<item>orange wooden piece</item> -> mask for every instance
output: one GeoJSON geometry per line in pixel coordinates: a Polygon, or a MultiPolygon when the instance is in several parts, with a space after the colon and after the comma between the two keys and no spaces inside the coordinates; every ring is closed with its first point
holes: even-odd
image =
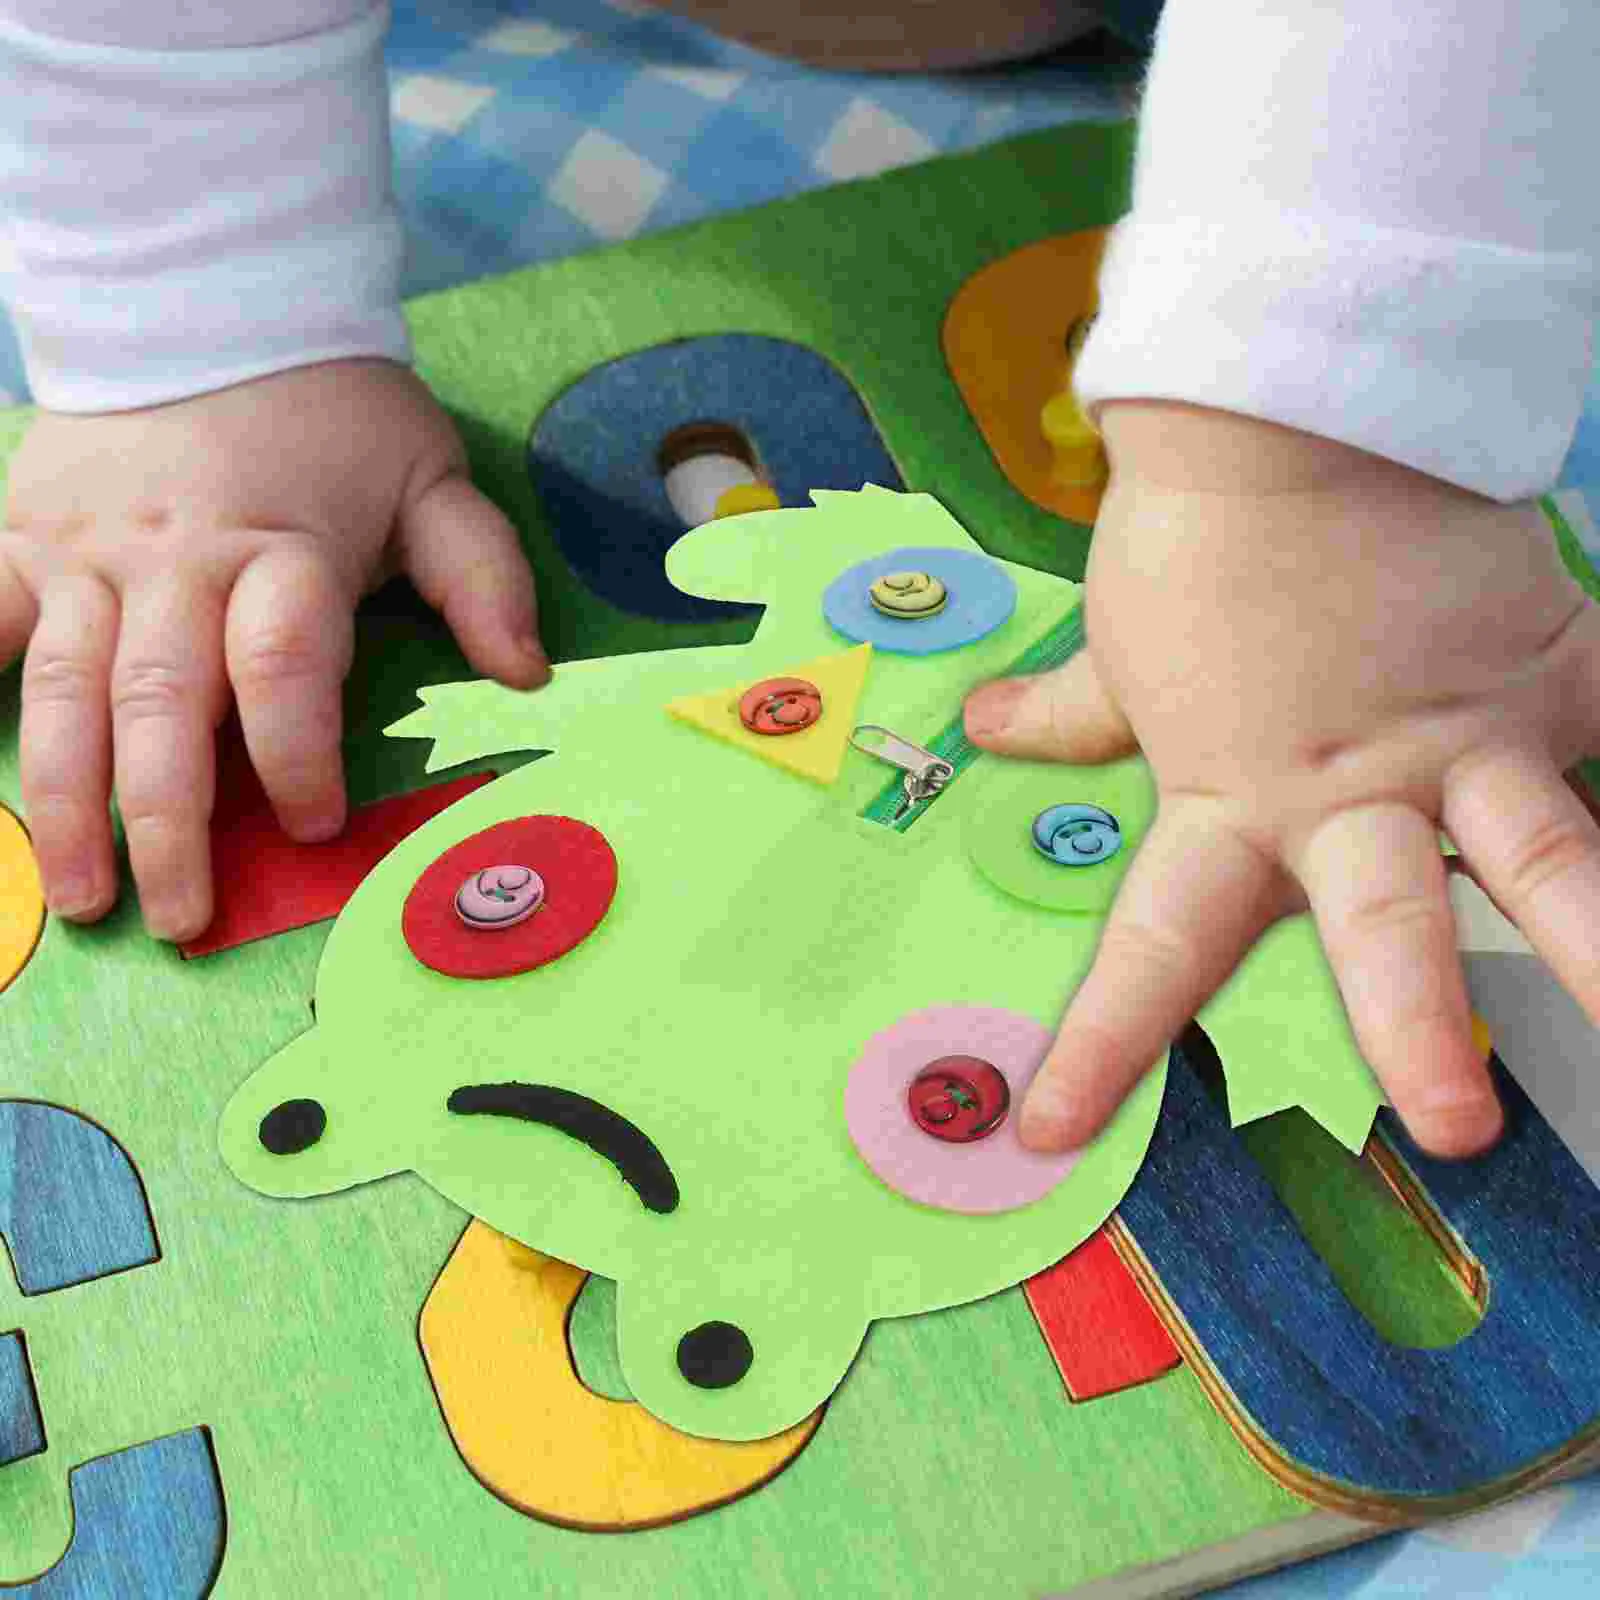
{"type": "Polygon", "coordinates": [[[568,1316],[588,1273],[533,1251],[475,1219],[463,1234],[422,1309],[420,1343],[450,1433],[470,1471],[491,1491],[526,1514],[573,1527],[612,1530],[646,1527],[686,1518],[741,1497],[769,1481],[799,1454],[819,1426],[822,1410],[768,1440],[734,1443],[694,1437],[674,1430],[636,1403],[598,1395],[583,1385],[574,1368],[567,1336],[568,1316]]]}
{"type": "Polygon", "coordinates": [[[1025,1282],[1025,1294],[1072,1401],[1082,1401],[1118,1392],[1159,1376],[1179,1365],[1180,1353],[1102,1229],[1061,1262],[1025,1282]]]}
{"type": "Polygon", "coordinates": [[[455,801],[494,779],[492,772],[458,778],[352,809],[344,832],[335,840],[311,845],[297,843],[282,831],[240,741],[231,741],[219,751],[218,787],[210,837],[216,912],[207,931],[180,947],[185,958],[203,956],[336,917],[365,877],[401,841],[455,801]]]}
{"type": "Polygon", "coordinates": [[[1040,421],[1048,404],[1066,390],[1069,361],[1065,344],[1072,325],[1094,307],[1097,277],[1107,229],[1091,229],[1043,240],[992,263],[969,279],[952,300],[942,333],[947,363],[979,429],[1003,472],[1029,500],[1077,523],[1094,524],[1104,484],[1072,485],[1058,479],[1053,449],[1040,421]]]}

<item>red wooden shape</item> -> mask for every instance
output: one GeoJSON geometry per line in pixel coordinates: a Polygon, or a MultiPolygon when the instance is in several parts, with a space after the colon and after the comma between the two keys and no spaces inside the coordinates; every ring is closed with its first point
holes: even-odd
{"type": "Polygon", "coordinates": [[[1023,1283],[1025,1293],[1072,1401],[1084,1401],[1132,1387],[1170,1371],[1181,1360],[1178,1350],[1101,1228],[1067,1258],[1023,1283]]]}
{"type": "Polygon", "coordinates": [[[218,791],[211,836],[216,911],[206,932],[180,947],[188,959],[211,954],[337,916],[363,879],[393,847],[457,800],[494,779],[490,772],[451,780],[352,809],[344,833],[330,842],[312,845],[297,844],[282,831],[241,747],[219,751],[218,791]]]}

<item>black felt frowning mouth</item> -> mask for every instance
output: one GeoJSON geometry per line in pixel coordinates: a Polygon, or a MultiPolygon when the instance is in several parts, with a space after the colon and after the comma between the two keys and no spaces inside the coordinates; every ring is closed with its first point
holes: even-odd
{"type": "Polygon", "coordinates": [[[505,1116],[550,1126],[581,1142],[612,1163],[648,1209],[662,1214],[674,1211],[680,1198],[673,1171],[657,1147],[633,1122],[594,1099],[556,1086],[512,1082],[458,1087],[448,1096],[447,1109],[456,1114],[505,1116]]]}

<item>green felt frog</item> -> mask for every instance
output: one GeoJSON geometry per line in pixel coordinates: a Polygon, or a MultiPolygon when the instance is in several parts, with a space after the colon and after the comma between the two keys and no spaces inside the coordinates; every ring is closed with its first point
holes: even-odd
{"type": "MultiPolygon", "coordinates": [[[[331,930],[316,983],[316,1025],[250,1077],[224,1112],[221,1148],[239,1178],[273,1196],[313,1196],[409,1169],[505,1235],[617,1282],[619,1359],[636,1399],[680,1430],[729,1440],[770,1436],[809,1415],[840,1383],[873,1321],[967,1302],[1012,1286],[1069,1253],[1109,1216],[1134,1178],[1158,1116],[1166,1066],[1159,1062],[1094,1145],[1052,1167],[1020,1148],[1004,1097],[1017,1098],[1092,954],[1103,915],[1155,812],[1152,782],[1139,761],[1091,770],[979,759],[895,827],[880,799],[901,773],[842,737],[873,726],[924,747],[957,719],[965,692],[1006,669],[1077,607],[1075,584],[988,558],[930,496],[819,492],[814,508],[744,514],[690,532],[668,555],[669,577],[687,593],[766,606],[750,643],[568,663],[535,695],[475,682],[433,688],[392,734],[433,739],[430,771],[511,749],[550,753],[468,796],[404,841],[367,879],[331,930]],[[826,783],[666,710],[705,696],[734,710],[749,686],[849,650],[872,643],[858,701],[778,711],[771,750],[829,737],[844,754],[826,783]],[[824,596],[847,569],[898,571],[907,548],[950,589],[936,616],[891,616],[842,637],[824,614],[824,596]],[[1114,818],[1116,850],[1086,865],[1060,865],[1033,841],[1034,819],[1056,804],[1114,818]],[[918,655],[892,629],[956,628],[975,559],[987,593],[1011,596],[967,643],[918,655]],[[967,1066],[934,1082],[919,1075],[952,1055],[967,1066]]],[[[1358,1149],[1379,1101],[1309,923],[1281,923],[1201,1016],[1225,1063],[1236,1123],[1297,1103],[1358,1149]]],[[[1098,822],[1069,835],[1093,855],[1112,833],[1098,822]]]]}

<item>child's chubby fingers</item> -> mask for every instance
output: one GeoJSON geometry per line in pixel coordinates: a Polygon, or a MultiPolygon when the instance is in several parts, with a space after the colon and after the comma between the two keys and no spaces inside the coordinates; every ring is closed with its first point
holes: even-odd
{"type": "Polygon", "coordinates": [[[218,580],[197,573],[167,570],[132,582],[123,594],[120,636],[110,679],[115,787],[143,919],[152,936],[178,942],[202,933],[213,915],[209,831],[215,784],[214,730],[226,698],[220,647],[226,590],[218,580]]]}
{"type": "Polygon", "coordinates": [[[1164,797],[1162,812],[1130,868],[1105,927],[1093,965],[1067,1012],[1060,1032],[1024,1103],[1020,1128],[1022,1142],[1041,1151],[1082,1147],[1108,1122],[1117,1107],[1238,964],[1256,938],[1287,907],[1290,884],[1276,860],[1220,817],[1215,801],[1164,797]]]}
{"type": "Polygon", "coordinates": [[[1600,830],[1547,755],[1531,749],[1501,748],[1474,752],[1458,761],[1445,776],[1443,826],[1494,902],[1518,928],[1592,1020],[1600,1026],[1600,830]]]}
{"type": "Polygon", "coordinates": [[[39,607],[23,545],[0,532],[0,671],[22,655],[38,619],[39,607]]]}
{"type": "Polygon", "coordinates": [[[354,595],[315,544],[278,536],[241,568],[228,599],[224,631],[225,665],[250,759],[284,831],[303,843],[322,842],[342,831],[346,813],[341,746],[343,713],[342,694],[354,651],[354,595]]]}
{"type": "Polygon", "coordinates": [[[111,768],[110,678],[118,634],[119,603],[110,586],[85,571],[45,576],[37,588],[38,614],[24,661],[20,731],[22,801],[48,905],[53,913],[73,921],[93,921],[106,914],[116,899],[116,867],[110,810],[111,768]]]}
{"type": "Polygon", "coordinates": [[[445,617],[473,668],[514,688],[535,688],[548,681],[551,669],[536,632],[536,600],[532,573],[515,530],[505,516],[463,475],[452,473],[439,479],[404,505],[398,520],[400,560],[421,595],[445,617]]]}
{"type": "Polygon", "coordinates": [[[1502,1115],[1485,1062],[1472,1038],[1469,1003],[1460,964],[1446,871],[1435,824],[1405,803],[1384,801],[1349,808],[1323,818],[1289,853],[1289,860],[1309,900],[1359,1045],[1412,1137],[1433,1155],[1455,1159],[1481,1153],[1500,1135],[1502,1115]]]}
{"type": "Polygon", "coordinates": [[[1106,763],[1132,753],[1137,746],[1131,727],[1102,681],[1091,649],[1085,648],[1061,669],[1043,675],[996,680],[969,694],[963,711],[967,736],[981,747],[1010,757],[1092,764],[1106,763]]]}

